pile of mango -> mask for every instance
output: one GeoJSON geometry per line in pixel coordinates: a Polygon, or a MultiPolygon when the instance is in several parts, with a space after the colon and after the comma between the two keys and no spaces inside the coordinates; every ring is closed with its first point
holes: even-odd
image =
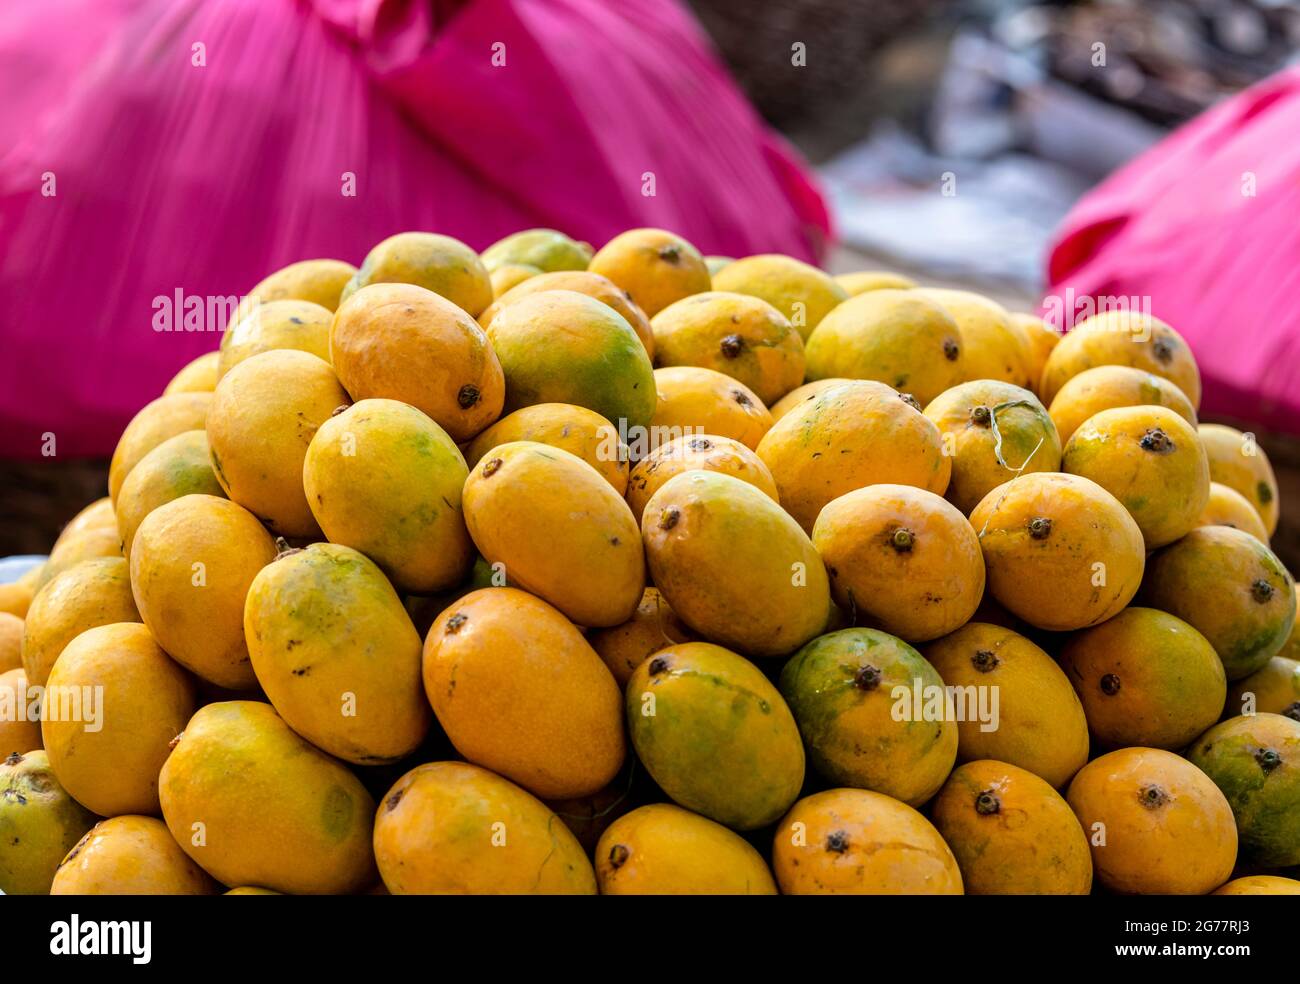
{"type": "Polygon", "coordinates": [[[358,269],[335,259],[296,262],[254,286],[216,350],[187,365],[126,427],[111,461],[107,496],[71,519],[46,561],[0,595],[0,889],[7,893],[1298,893],[1300,854],[1300,652],[1295,581],[1268,546],[1279,517],[1275,475],[1251,435],[1197,421],[1200,373],[1185,340],[1148,311],[1104,310],[1064,333],[976,294],[870,271],[835,278],[787,256],[706,257],[673,232],[636,228],[595,250],[552,229],[520,232],[479,253],[444,235],[405,232],[376,245],[358,269]]]}

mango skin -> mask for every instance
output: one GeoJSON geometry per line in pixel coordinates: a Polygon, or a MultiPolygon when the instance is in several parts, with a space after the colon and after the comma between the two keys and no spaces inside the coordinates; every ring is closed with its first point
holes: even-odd
{"type": "Polygon", "coordinates": [[[695,635],[674,613],[657,588],[647,586],[636,611],[628,621],[617,626],[592,630],[586,636],[588,642],[609,668],[621,692],[637,667],[655,653],[671,645],[692,641],[695,635]]]}
{"type": "Polygon", "coordinates": [[[245,638],[256,677],[278,713],[293,729],[327,753],[362,766],[392,762],[416,750],[428,731],[431,716],[420,690],[420,640],[397,593],[371,559],[348,547],[334,544],[314,544],[303,550],[286,552],[259,572],[248,589],[243,616],[245,638]]]}
{"type": "Polygon", "coordinates": [[[496,446],[517,441],[529,441],[557,447],[576,455],[600,473],[621,496],[626,492],[629,472],[628,450],[616,428],[610,421],[592,410],[571,404],[545,403],[522,408],[502,418],[477,436],[467,449],[466,460],[471,468],[496,446]]]}
{"type": "Polygon", "coordinates": [[[163,822],[148,816],[120,815],[97,823],[78,843],[60,864],[51,888],[51,895],[211,895],[219,893],[217,884],[182,851],[163,822]]]}
{"type": "Polygon", "coordinates": [[[652,804],[638,808],[615,820],[602,836],[595,850],[597,881],[602,895],[778,895],[776,884],[762,856],[748,842],[720,824],[671,804],[652,804]]]}
{"type": "Polygon", "coordinates": [[[1124,506],[1098,484],[1080,476],[1051,473],[1037,473],[1022,476],[991,490],[972,512],[969,520],[979,536],[985,560],[988,592],[1010,612],[1032,625],[1052,631],[1073,630],[1096,624],[1122,610],[1133,598],[1142,582],[1145,554],[1141,531],[1124,506]]]}
{"type": "Polygon", "coordinates": [[[1262,713],[1231,718],[1212,727],[1192,744],[1187,754],[1190,761],[1204,771],[1225,796],[1235,818],[1243,858],[1267,868],[1280,868],[1300,864],[1300,722],[1281,715],[1262,713]]]}
{"type": "Polygon", "coordinates": [[[773,867],[782,894],[963,895],[962,876],[952,852],[928,820],[909,806],[883,794],[867,790],[842,788],[827,790],[798,800],[774,830],[773,867]]]}
{"type": "Polygon", "coordinates": [[[44,751],[36,750],[24,753],[13,753],[0,760],[0,890],[9,895],[47,895],[58,866],[67,853],[94,824],[97,818],[73,799],[61,786],[44,751]]]}
{"type": "Polygon", "coordinates": [[[361,290],[341,304],[331,327],[330,356],[340,381],[353,400],[384,398],[409,404],[429,416],[457,442],[467,441],[500,417],[505,397],[505,378],[499,360],[482,328],[463,310],[450,301],[417,285],[379,284],[361,290]]]}
{"type": "Polygon", "coordinates": [[[423,678],[428,700],[454,746],[468,760],[493,770],[542,798],[559,799],[589,795],[609,784],[626,756],[618,687],[606,666],[574,626],[560,612],[543,601],[515,588],[488,588],[470,593],[443,612],[431,628],[424,647],[423,678]]]}
{"type": "Polygon", "coordinates": [[[625,231],[612,239],[595,253],[588,265],[588,270],[604,276],[630,295],[633,301],[651,318],[668,305],[684,297],[709,290],[711,281],[708,269],[698,250],[683,238],[669,231],[653,228],[639,228],[625,231]]]}
{"type": "Polygon", "coordinates": [[[955,721],[896,720],[893,713],[898,697],[894,689],[901,687],[910,695],[916,679],[925,687],[943,687],[944,681],[917,651],[898,638],[873,629],[851,628],[825,634],[802,647],[783,668],[778,685],[797,722],[810,760],[816,770],[834,784],[874,790],[917,807],[935,794],[952,768],[958,749],[958,733],[955,721]]]}
{"type": "Polygon", "coordinates": [[[1088,895],[1091,888],[1093,870],[1088,840],[1076,817],[1060,794],[1037,775],[999,761],[980,760],[963,765],[954,770],[932,805],[933,823],[956,857],[967,894],[1066,895],[1088,895]]]}
{"type": "Polygon", "coordinates": [[[107,496],[83,508],[62,530],[51,549],[46,561],[26,573],[12,586],[29,591],[28,602],[46,584],[58,575],[83,560],[123,556],[120,538],[117,534],[114,504],[107,496]]]}
{"type": "Polygon", "coordinates": [[[448,236],[424,232],[404,232],[389,237],[372,248],[341,292],[339,303],[340,308],[358,291],[370,285],[395,283],[415,285],[439,295],[476,318],[492,301],[493,295],[489,273],[478,255],[464,243],[448,236]]]}
{"type": "Polygon", "coordinates": [[[730,475],[703,471],[682,472],[663,485],[647,503],[640,525],[651,578],[677,614],[688,626],[708,638],[754,656],[786,655],[821,632],[830,617],[830,590],[825,568],[807,536],[781,508],[759,489],[730,475]]]}
{"type": "Polygon", "coordinates": [[[118,623],[89,629],[70,642],[50,673],[41,733],[50,761],[68,792],[84,806],[103,816],[159,813],[158,774],[169,753],[169,744],[184,728],[197,704],[191,677],[159,647],[146,627],[138,623],[118,623]],[[98,731],[90,730],[84,708],[81,719],[58,720],[49,712],[59,692],[86,692],[87,687],[100,694],[98,731]]]}
{"type": "Polygon", "coordinates": [[[331,259],[312,259],[292,263],[271,274],[256,285],[249,293],[258,303],[290,299],[312,302],[332,311],[337,309],[341,294],[348,282],[358,271],[348,262],[331,259]]]}
{"type": "Polygon", "coordinates": [[[616,425],[627,428],[647,426],[655,410],[655,393],[652,363],[642,343],[626,319],[611,307],[587,295],[570,290],[549,290],[529,295],[502,308],[488,326],[488,335],[506,378],[505,412],[509,413],[523,407],[543,403],[568,403],[591,409],[616,425]]]}
{"type": "Polygon", "coordinates": [[[178,662],[212,684],[234,690],[251,688],[256,682],[243,632],[243,613],[247,592],[257,573],[277,556],[274,540],[251,513],[231,501],[211,496],[189,495],[154,509],[140,526],[133,545],[130,576],[133,594],[143,620],[160,644],[178,662]]]}
{"type": "Polygon", "coordinates": [[[1266,665],[1249,676],[1237,681],[1229,688],[1225,708],[1225,716],[1244,714],[1246,710],[1245,696],[1249,694],[1254,699],[1250,709],[1256,712],[1278,713],[1300,722],[1300,662],[1284,656],[1274,656],[1266,665]]]}
{"type": "Polygon", "coordinates": [[[218,376],[218,364],[220,352],[205,353],[183,366],[169,382],[163,392],[164,396],[175,393],[194,392],[212,392],[215,387],[218,376]]]}
{"type": "Polygon", "coordinates": [[[630,473],[626,498],[639,524],[649,499],[671,478],[686,471],[699,470],[712,471],[733,476],[759,489],[773,501],[780,503],[775,483],[768,468],[754,452],[738,441],[715,434],[676,438],[661,445],[637,463],[630,473]]]}
{"type": "Polygon", "coordinates": [[[847,378],[837,377],[830,377],[815,380],[804,384],[791,391],[773,404],[770,411],[773,422],[780,419],[796,407],[806,401],[815,398],[817,394],[833,386],[853,381],[847,378]]]}
{"type": "Polygon", "coordinates": [[[945,496],[967,516],[990,490],[1022,474],[1059,471],[1061,467],[1061,443],[1053,421],[1037,398],[1027,389],[996,380],[975,380],[952,387],[927,405],[924,412],[942,433],[945,449],[952,457],[952,474],[945,496]]]}
{"type": "Polygon", "coordinates": [[[1029,389],[1036,392],[1047,360],[1061,339],[1061,333],[1038,316],[1026,313],[1012,312],[1009,317],[1014,328],[1018,328],[1028,341],[1029,349],[1030,384],[1029,389]]]}
{"type": "Polygon", "coordinates": [[[1241,877],[1228,882],[1212,893],[1214,895],[1300,895],[1300,881],[1279,876],[1261,875],[1241,877]]]}
{"type": "Polygon", "coordinates": [[[1242,433],[1225,425],[1203,424],[1198,427],[1198,433],[1208,456],[1211,479],[1234,489],[1243,495],[1258,512],[1270,537],[1276,532],[1280,515],[1280,503],[1278,486],[1272,466],[1264,450],[1242,433]]]}
{"type": "Polygon", "coordinates": [[[1297,599],[1295,581],[1273,552],[1248,533],[1230,527],[1208,526],[1194,529],[1178,541],[1151,556],[1140,595],[1143,603],[1183,619],[1207,638],[1223,662],[1228,681],[1240,679],[1263,667],[1284,645],[1295,621],[1297,599]]]}
{"type": "Polygon", "coordinates": [[[805,363],[804,343],[784,315],[766,301],[742,294],[711,291],[686,297],[661,310],[652,320],[656,366],[693,366],[709,368],[735,378],[754,391],[765,404],[771,404],[804,381],[805,363]]]}
{"type": "Polygon", "coordinates": [[[1035,382],[1031,377],[1034,358],[1028,336],[1005,308],[983,295],[964,290],[921,287],[911,292],[941,305],[951,316],[960,332],[962,343],[961,364],[963,381],[996,380],[1010,383],[1029,390],[1035,382]]]}
{"type": "Polygon", "coordinates": [[[1083,706],[1065,674],[1051,656],[1028,639],[1007,627],[972,621],[951,634],[924,647],[923,654],[949,687],[998,687],[998,728],[983,732],[978,721],[957,721],[958,761],[995,759],[1039,776],[1054,787],[1062,788],[1089,759],[1089,732],[1083,706]]]}
{"type": "Polygon", "coordinates": [[[828,314],[807,340],[808,377],[812,380],[827,378],[869,379],[882,382],[901,392],[910,393],[924,405],[960,382],[964,375],[961,362],[962,340],[957,324],[940,304],[910,290],[878,289],[847,300],[828,314]]]}
{"type": "Polygon", "coordinates": [[[779,254],[760,254],[735,260],[721,269],[714,278],[713,289],[720,291],[736,292],[759,298],[776,308],[795,327],[805,342],[828,314],[849,297],[847,290],[822,270],[791,257],[779,254]]]}
{"type": "Polygon", "coordinates": [[[0,758],[16,753],[21,754],[43,748],[40,721],[26,719],[32,715],[19,713],[19,709],[29,707],[29,686],[24,670],[20,667],[0,673],[0,731],[0,758]]]}
{"type": "Polygon", "coordinates": [[[131,470],[146,454],[165,440],[186,431],[205,428],[214,394],[202,392],[187,392],[161,396],[145,406],[129,422],[115,448],[109,467],[109,498],[115,503],[122,485],[131,470]]]}
{"type": "Polygon", "coordinates": [[[265,352],[246,359],[222,377],[215,391],[207,431],[212,468],[228,497],[259,517],[277,535],[288,537],[314,537],[320,534],[303,490],[302,471],[307,448],[320,425],[350,399],[329,365],[319,357],[301,351],[285,349],[265,352]]]}
{"type": "Polygon", "coordinates": [[[363,400],[324,422],[308,446],[303,469],[303,486],[313,515],[329,541],[351,547],[372,558],[399,589],[415,593],[431,593],[453,587],[464,579],[474,561],[474,552],[461,507],[461,494],[468,470],[460,451],[442,428],[416,408],[391,400],[363,400]]]}
{"type": "Polygon", "coordinates": [[[1096,878],[1109,889],[1120,894],[1206,894],[1224,883],[1231,875],[1237,855],[1238,835],[1229,803],[1208,776],[1194,764],[1165,750],[1136,747],[1117,750],[1096,758],[1081,769],[1070,785],[1066,798],[1089,838],[1096,878]]]}
{"type": "Polygon", "coordinates": [[[205,704],[191,719],[160,772],[159,789],[164,820],[183,851],[223,885],[253,884],[291,894],[335,894],[355,892],[369,884],[375,875],[371,843],[375,801],[347,768],[298,737],[269,705],[245,700],[205,704]]]}
{"type": "Polygon", "coordinates": [[[943,452],[940,433],[932,421],[890,387],[875,381],[857,380],[824,389],[786,414],[768,431],[756,450],[775,477],[782,504],[805,531],[811,532],[818,514],[829,501],[857,488],[880,483],[911,485],[942,495],[947,490],[953,463],[943,452]]]}
{"type": "Polygon", "coordinates": [[[487,269],[493,271],[506,264],[521,264],[533,266],[543,271],[584,271],[594,252],[590,244],[573,240],[562,232],[547,227],[517,231],[497,241],[482,252],[481,259],[487,269]]]}
{"type": "Polygon", "coordinates": [[[1056,425],[1061,441],[1066,442],[1083,422],[1102,410],[1126,406],[1160,406],[1171,410],[1195,427],[1197,423],[1197,413],[1191,402],[1176,384],[1156,374],[1130,366],[1102,365],[1082,372],[1066,381],[1050,402],[1049,412],[1056,425]]]}
{"type": "Polygon", "coordinates": [[[909,289],[917,286],[916,281],[904,275],[886,271],[868,270],[870,271],[857,271],[834,276],[832,279],[843,288],[851,298],[866,292],[881,289],[909,289]]]}
{"type": "Polygon", "coordinates": [[[30,685],[43,687],[62,650],[80,633],[96,626],[121,622],[138,622],[142,620],[132,593],[129,565],[125,559],[118,557],[83,561],[59,575],[39,591],[33,601],[24,624],[23,665],[30,685]]]}
{"type": "Polygon", "coordinates": [[[490,564],[503,563],[510,582],[544,599],[579,625],[600,627],[621,624],[638,606],[645,583],[645,564],[635,520],[627,504],[592,467],[566,451],[538,443],[521,441],[498,446],[472,470],[464,488],[463,507],[469,531],[476,546],[490,564]]]}
{"type": "Polygon", "coordinates": [[[374,827],[374,850],[383,882],[391,894],[507,894],[594,895],[598,891],[593,869],[576,838],[544,804],[514,784],[482,768],[463,762],[434,762],[417,767],[399,779],[380,804],[374,827]]]}
{"type": "Polygon", "coordinates": [[[1254,506],[1238,490],[1211,480],[1207,504],[1197,522],[1197,526],[1222,525],[1240,529],[1254,536],[1267,546],[1269,539],[1268,531],[1254,506]]]}
{"type": "Polygon", "coordinates": [[[1170,409],[1143,406],[1110,409],[1099,412],[1078,427],[1063,450],[1061,470],[1092,479],[1118,498],[1139,525],[1148,551],[1175,541],[1197,525],[1209,498],[1210,476],[1208,460],[1195,429],[1170,409]]]}
{"type": "Polygon", "coordinates": [[[637,458],[643,457],[668,441],[684,436],[713,435],[731,438],[751,449],[756,449],[763,436],[772,427],[772,415],[753,391],[738,381],[722,373],[699,367],[678,366],[655,369],[654,378],[657,395],[656,408],[650,426],[648,441],[633,449],[637,458]]]}
{"type": "Polygon", "coordinates": [[[239,363],[252,356],[263,352],[284,349],[305,351],[329,362],[329,337],[334,313],[332,309],[305,300],[286,299],[265,302],[247,308],[241,317],[223,333],[219,355],[217,381],[239,363]]]}
{"type": "Polygon", "coordinates": [[[143,519],[156,507],[187,494],[205,494],[225,498],[225,492],[212,469],[206,431],[197,430],[185,432],[162,443],[147,454],[131,472],[121,490],[116,511],[116,519],[124,556],[129,557],[135,533],[143,519]]]}
{"type": "Polygon", "coordinates": [[[755,666],[732,651],[712,644],[692,642],[663,649],[639,666],[628,681],[625,702],[629,730],[637,755],[659,786],[679,805],[736,830],[752,830],[770,823],[783,814],[798,795],[804,779],[804,751],[796,722],[780,693],[755,666]]]}
{"type": "Polygon", "coordinates": [[[22,638],[24,630],[24,618],[8,612],[0,611],[0,673],[22,667],[22,638]]]}
{"type": "Polygon", "coordinates": [[[1222,664],[1206,637],[1182,620],[1154,609],[1131,606],[1108,621],[1073,635],[1060,651],[1060,662],[1082,700],[1090,727],[1097,740],[1110,747],[1140,746],[1179,750],[1216,722],[1225,707],[1226,683],[1222,664]]]}

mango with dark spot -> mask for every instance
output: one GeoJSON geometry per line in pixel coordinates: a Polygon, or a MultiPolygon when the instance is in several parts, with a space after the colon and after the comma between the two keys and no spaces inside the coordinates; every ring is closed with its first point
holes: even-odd
{"type": "Polygon", "coordinates": [[[757,488],[775,502],[779,502],[776,486],[768,468],[754,452],[739,441],[718,435],[679,436],[661,445],[638,462],[629,475],[626,499],[639,523],[647,502],[671,478],[686,471],[699,470],[711,471],[733,476],[757,488]]]}
{"type": "Polygon", "coordinates": [[[633,301],[651,318],[668,305],[684,297],[710,290],[710,274],[702,256],[692,244],[672,232],[654,228],[630,229],[616,236],[595,253],[588,265],[590,271],[604,276],[630,295],[633,301]]]}
{"type": "Polygon", "coordinates": [[[159,788],[164,820],[183,851],[223,885],[257,885],[290,894],[335,894],[355,892],[372,882],[375,870],[371,842],[375,805],[372,797],[349,769],[296,735],[269,705],[248,700],[211,703],[199,709],[178,739],[160,774],[159,788]]]}
{"type": "Polygon", "coordinates": [[[1083,422],[1102,410],[1131,406],[1160,406],[1171,410],[1193,426],[1197,425],[1197,414],[1191,402],[1176,384],[1155,373],[1125,365],[1101,365],[1083,371],[1067,380],[1050,402],[1049,412],[1056,425],[1061,441],[1066,442],[1083,422]]]}
{"type": "Polygon", "coordinates": [[[628,450],[614,424],[596,412],[576,405],[559,403],[543,403],[522,408],[502,418],[477,436],[466,451],[466,461],[471,469],[494,447],[517,441],[529,441],[557,447],[576,455],[599,472],[621,496],[626,492],[629,472],[628,450]]]}
{"type": "Polygon", "coordinates": [[[237,364],[254,355],[273,350],[288,349],[303,351],[317,356],[326,362],[330,361],[329,342],[333,310],[312,302],[300,300],[280,300],[261,303],[251,308],[223,334],[219,356],[217,379],[221,378],[237,364]]]}
{"type": "Polygon", "coordinates": [[[692,642],[663,649],[638,667],[627,684],[625,702],[628,724],[636,754],[662,789],[679,805],[739,831],[769,825],[796,799],[804,779],[804,751],[796,722],[780,693],[753,664],[719,645],[692,642]]]}
{"type": "Polygon", "coordinates": [[[1264,524],[1268,538],[1276,532],[1280,515],[1280,502],[1277,481],[1268,456],[1252,435],[1243,433],[1225,425],[1215,424],[1203,424],[1198,427],[1198,433],[1208,456],[1211,479],[1238,491],[1255,508],[1264,524]]]}
{"type": "Polygon", "coordinates": [[[624,687],[637,667],[655,653],[669,646],[695,640],[695,634],[677,617],[660,591],[653,587],[647,587],[638,607],[629,620],[616,626],[591,630],[587,635],[587,640],[609,668],[620,688],[624,687]]]}
{"type": "Polygon", "coordinates": [[[932,721],[911,712],[913,688],[943,688],[944,680],[916,650],[898,638],[873,629],[851,628],[826,634],[805,645],[782,669],[779,686],[795,717],[813,767],[833,784],[875,790],[917,807],[932,797],[952,769],[958,747],[957,725],[947,713],[932,721]],[[902,688],[909,713],[895,713],[900,704],[896,688],[902,688]]]}
{"type": "Polygon", "coordinates": [[[357,550],[337,544],[314,544],[305,549],[286,552],[260,571],[250,586],[244,610],[244,632],[253,668],[272,705],[293,729],[326,752],[356,764],[371,765],[395,761],[414,750],[427,734],[431,716],[420,690],[421,641],[399,597],[375,563],[357,550]]]}
{"type": "Polygon", "coordinates": [[[731,438],[754,450],[772,425],[772,415],[753,391],[732,377],[710,369],[686,366],[655,369],[654,373],[657,401],[647,441],[637,451],[636,457],[643,457],[662,444],[683,436],[716,435],[731,438]]]}
{"type": "Polygon", "coordinates": [[[50,895],[214,895],[220,888],[208,874],[184,853],[162,821],[150,816],[122,815],[98,822],[72,850],[59,866],[50,891],[50,895]]]}
{"type": "Polygon", "coordinates": [[[1027,334],[1006,309],[988,297],[966,290],[921,287],[907,292],[937,303],[951,316],[960,334],[962,381],[995,380],[1010,383],[1023,388],[1031,388],[1035,381],[1031,378],[1035,357],[1027,334]]]}
{"type": "Polygon", "coordinates": [[[97,818],[73,799],[60,784],[44,751],[36,750],[23,753],[11,753],[0,759],[0,890],[9,895],[47,895],[59,864],[97,818]]]}
{"type": "Polygon", "coordinates": [[[773,869],[783,894],[963,895],[962,875],[952,852],[933,825],[915,809],[884,794],[862,789],[841,788],[824,791],[799,800],[775,828],[773,847],[773,869]]]}
{"type": "Polygon", "coordinates": [[[575,837],[553,812],[528,792],[488,770],[464,762],[435,762],[419,766],[399,779],[380,804],[374,826],[375,856],[385,885],[391,894],[495,894],[594,895],[598,891],[592,866],[575,837]]]}

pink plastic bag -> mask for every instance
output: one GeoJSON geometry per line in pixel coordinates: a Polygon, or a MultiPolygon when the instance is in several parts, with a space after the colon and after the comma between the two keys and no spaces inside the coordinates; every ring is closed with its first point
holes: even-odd
{"type": "Polygon", "coordinates": [[[786,146],[765,128],[725,74],[693,19],[673,0],[44,0],[7,10],[0,31],[0,455],[30,457],[48,450],[52,433],[58,455],[106,454],[129,419],[185,362],[220,344],[214,332],[156,331],[159,304],[241,294],[273,269],[302,258],[333,257],[358,263],[371,245],[394,232],[418,228],[451,234],[479,249],[517,229],[550,225],[598,245],[625,228],[651,224],[679,231],[706,252],[736,255],[775,250],[813,260],[829,234],[829,219],[818,192],[786,146]]]}
{"type": "Polygon", "coordinates": [[[1060,298],[1072,287],[1077,296],[1147,297],[1154,315],[1168,322],[1188,340],[1200,365],[1204,387],[1202,413],[1229,416],[1275,430],[1300,435],[1300,67],[1278,74],[1201,116],[1122,169],[1085,197],[1065,220],[1048,263],[1052,294],[1060,298]]]}

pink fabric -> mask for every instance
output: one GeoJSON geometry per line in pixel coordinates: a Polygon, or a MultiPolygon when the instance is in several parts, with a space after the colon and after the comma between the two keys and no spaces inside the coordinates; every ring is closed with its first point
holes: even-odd
{"type": "Polygon", "coordinates": [[[215,333],[154,331],[154,298],[226,296],[246,292],[260,277],[293,260],[331,256],[359,263],[369,246],[395,232],[414,228],[446,232],[479,249],[521,227],[553,226],[598,245],[628,226],[657,225],[680,231],[708,254],[780,251],[813,260],[830,233],[825,204],[800,163],[744,102],[688,13],[674,0],[44,0],[10,6],[0,27],[0,455],[40,455],[43,433],[55,434],[58,455],[107,454],[127,421],[187,361],[219,345],[215,333]],[[356,197],[341,195],[344,171],[356,174],[356,197]],[[655,172],[656,197],[641,195],[646,171],[655,172]],[[206,46],[206,66],[191,64],[195,43],[206,46]],[[496,43],[505,44],[505,67],[491,64],[496,43]],[[54,174],[55,196],[40,194],[45,174],[54,174]]]}
{"type": "Polygon", "coordinates": [[[1196,355],[1204,379],[1202,413],[1228,415],[1272,429],[1300,435],[1300,67],[1279,74],[1203,114],[1088,193],[1065,220],[1048,262],[1052,294],[1062,298],[1069,287],[1079,296],[1148,296],[1152,312],[1182,333],[1196,355]],[[1247,173],[1254,175],[1255,197],[1243,194],[1247,173]]]}

